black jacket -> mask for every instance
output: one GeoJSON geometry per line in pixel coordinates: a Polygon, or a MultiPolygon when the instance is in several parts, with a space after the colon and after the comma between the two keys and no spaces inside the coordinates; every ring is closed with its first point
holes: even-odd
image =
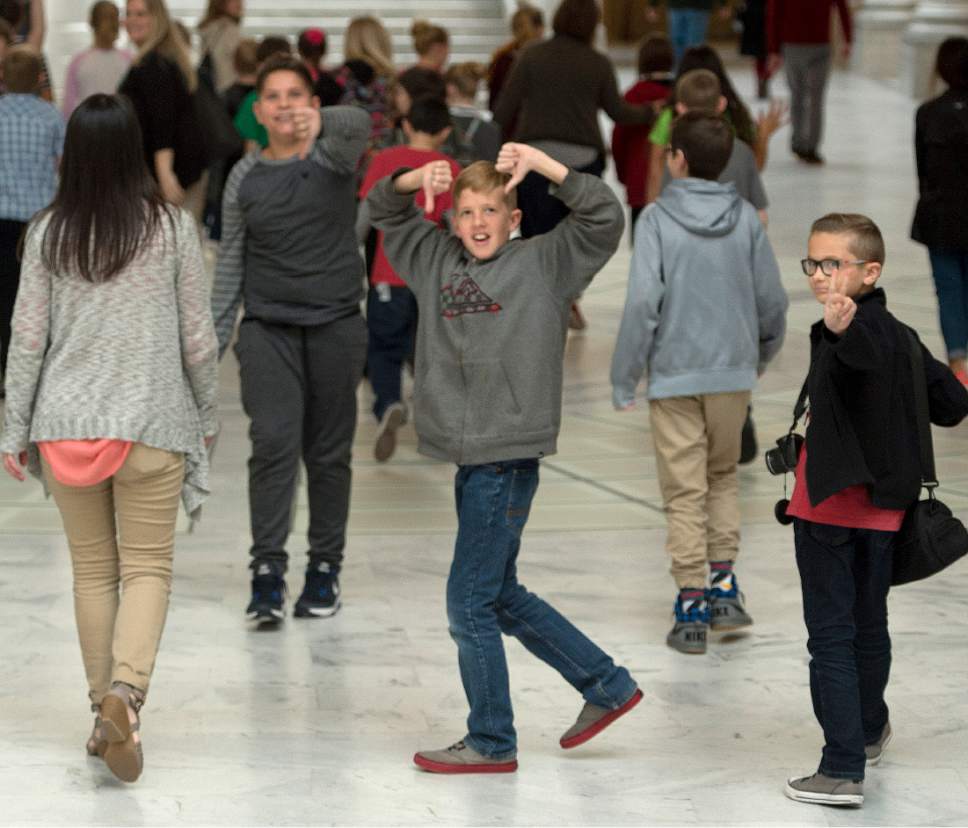
{"type": "Polygon", "coordinates": [[[951,90],[922,105],[917,111],[916,120],[915,146],[920,196],[915,213],[911,234],[912,239],[935,249],[958,251],[968,251],[968,225],[965,220],[968,210],[968,92],[951,90]]]}
{"type": "MultiPolygon", "coordinates": [[[[814,506],[843,489],[858,484],[867,485],[874,506],[886,509],[905,509],[919,497],[921,477],[918,432],[908,338],[900,324],[887,310],[885,291],[878,289],[857,299],[857,315],[841,338],[829,332],[821,319],[811,327],[811,364],[808,382],[811,421],[807,430],[807,485],[810,502],[814,506]]],[[[968,413],[968,392],[947,366],[938,361],[921,345],[927,381],[931,422],[943,426],[956,426],[968,413]]]]}

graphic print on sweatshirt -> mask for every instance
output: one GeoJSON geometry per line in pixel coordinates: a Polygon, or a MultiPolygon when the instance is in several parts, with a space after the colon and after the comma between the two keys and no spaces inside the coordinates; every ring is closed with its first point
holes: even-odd
{"type": "Polygon", "coordinates": [[[459,283],[452,282],[442,287],[441,292],[442,316],[447,319],[452,319],[464,314],[489,312],[496,313],[502,310],[501,305],[494,301],[485,293],[471,276],[465,274],[461,279],[460,274],[455,274],[454,280],[460,279],[459,283]]]}

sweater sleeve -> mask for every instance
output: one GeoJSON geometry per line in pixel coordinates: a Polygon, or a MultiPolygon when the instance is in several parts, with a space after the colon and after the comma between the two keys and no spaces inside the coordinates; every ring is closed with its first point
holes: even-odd
{"type": "Polygon", "coordinates": [[[750,220],[753,226],[753,267],[754,293],[756,301],[759,332],[759,363],[758,370],[762,372],[767,364],[776,356],[782,345],[786,330],[786,318],[789,301],[782,284],[779,266],[765,229],[757,216],[751,215],[750,220]]]}
{"type": "Polygon", "coordinates": [[[655,120],[655,114],[651,105],[637,105],[628,103],[621,95],[611,62],[603,56],[602,78],[599,105],[615,123],[652,125],[655,120]]]}
{"type": "Polygon", "coordinates": [[[541,272],[550,276],[553,291],[558,297],[571,299],[579,295],[616,251],[624,231],[624,212],[620,203],[608,185],[595,176],[571,170],[560,186],[551,186],[550,193],[562,201],[570,210],[570,214],[551,231],[532,240],[538,247],[542,263],[541,272]]]}
{"type": "Polygon", "coordinates": [[[146,136],[146,147],[151,155],[146,160],[150,168],[154,169],[154,154],[165,149],[175,150],[177,115],[177,101],[179,89],[176,75],[177,69],[173,66],[166,65],[162,58],[149,56],[141,66],[133,70],[136,74],[138,88],[142,98],[142,104],[139,110],[146,136]]]}
{"type": "Polygon", "coordinates": [[[198,233],[194,220],[187,211],[182,211],[177,234],[178,266],[176,289],[181,348],[183,363],[195,400],[203,433],[206,437],[214,435],[218,429],[216,416],[218,343],[215,333],[198,233]]]}
{"type": "Polygon", "coordinates": [[[948,366],[935,359],[925,346],[919,343],[922,353],[928,392],[929,413],[931,422],[939,426],[950,427],[958,425],[968,414],[968,390],[955,376],[948,366]]]}
{"type": "Polygon", "coordinates": [[[361,157],[366,148],[371,130],[371,120],[369,114],[361,108],[353,106],[337,106],[322,108],[323,132],[315,150],[314,157],[318,162],[342,175],[350,175],[356,172],[361,157]]]}
{"type": "Polygon", "coordinates": [[[416,205],[414,195],[397,193],[394,188],[394,179],[408,170],[404,169],[378,181],[369,193],[366,200],[372,226],[383,232],[384,251],[395,273],[415,290],[424,280],[439,280],[444,255],[452,239],[449,234],[435,223],[426,220],[420,208],[416,205]]]}
{"type": "Polygon", "coordinates": [[[222,211],[222,235],[219,248],[212,294],[212,314],[218,341],[218,355],[220,360],[231,341],[239,308],[242,301],[245,259],[246,231],[245,221],[239,202],[239,193],[242,182],[255,162],[251,155],[236,164],[229,176],[223,196],[222,211]]]}
{"type": "Polygon", "coordinates": [[[636,388],[647,366],[656,330],[658,326],[665,287],[661,267],[660,240],[655,222],[651,214],[658,208],[649,206],[636,226],[634,246],[625,306],[611,364],[610,376],[612,387],[613,404],[616,409],[623,409],[634,403],[636,388]]]}
{"type": "Polygon", "coordinates": [[[29,229],[25,246],[19,287],[12,320],[12,332],[5,379],[6,394],[4,431],[0,444],[2,452],[15,454],[27,449],[35,399],[49,341],[52,285],[52,274],[44,267],[41,254],[42,233],[35,225],[29,229]]]}
{"type": "Polygon", "coordinates": [[[505,83],[496,102],[496,108],[493,113],[495,122],[501,127],[505,140],[511,140],[514,136],[510,135],[509,131],[517,118],[525,96],[527,79],[528,54],[526,50],[516,59],[511,67],[505,83]]]}

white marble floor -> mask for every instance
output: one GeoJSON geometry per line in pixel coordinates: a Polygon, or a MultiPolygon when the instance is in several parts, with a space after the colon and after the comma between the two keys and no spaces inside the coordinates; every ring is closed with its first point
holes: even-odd
{"type": "MultiPolygon", "coordinates": [[[[248,632],[241,619],[248,588],[245,488],[246,426],[238,401],[235,364],[227,359],[222,372],[223,435],[214,473],[215,494],[196,533],[180,535],[172,607],[143,729],[147,766],[139,784],[123,786],[82,751],[89,724],[73,621],[69,566],[56,512],[35,487],[0,480],[0,648],[5,672],[0,688],[0,824],[102,825],[419,824],[642,824],[951,825],[968,823],[968,663],[960,613],[968,611],[968,564],[933,582],[901,588],[890,598],[896,658],[889,696],[896,737],[882,765],[869,771],[864,809],[848,812],[792,803],[781,794],[785,776],[815,768],[821,740],[809,704],[804,633],[791,534],[771,518],[782,485],[757,463],[741,471],[745,537],[739,571],[757,624],[749,636],[713,643],[706,658],[681,657],[664,646],[673,592],[663,551],[663,523],[645,413],[619,415],[610,409],[607,369],[624,295],[629,253],[623,248],[590,289],[584,304],[591,328],[569,342],[561,452],[547,462],[522,554],[522,580],[561,608],[632,670],[647,696],[633,714],[584,748],[563,754],[556,741],[581,706],[574,692],[515,643],[508,643],[520,741],[520,771],[499,778],[447,778],[421,774],[409,762],[415,748],[443,746],[462,734],[465,707],[442,603],[454,527],[450,468],[418,457],[409,430],[395,460],[382,467],[370,459],[374,427],[365,417],[359,429],[343,611],[331,621],[289,621],[275,633],[248,632]]],[[[911,147],[913,104],[886,88],[851,75],[838,75],[831,88],[826,168],[806,168],[793,163],[778,135],[766,180],[772,198],[771,231],[792,300],[788,343],[754,398],[761,442],[781,434],[806,365],[806,328],[818,314],[797,265],[810,220],[831,209],[868,212],[882,225],[889,245],[884,284],[896,312],[921,330],[931,348],[942,352],[925,252],[906,239],[915,191],[911,147]]],[[[936,435],[945,499],[968,517],[968,426],[936,435]]],[[[305,511],[301,500],[290,588],[298,592],[305,511]]],[[[742,90],[753,87],[749,74],[737,73],[742,90]]]]}

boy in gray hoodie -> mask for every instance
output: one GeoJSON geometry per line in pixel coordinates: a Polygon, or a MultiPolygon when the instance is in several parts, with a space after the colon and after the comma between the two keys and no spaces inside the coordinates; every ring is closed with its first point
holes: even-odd
{"type": "Polygon", "coordinates": [[[447,589],[449,629],[458,647],[460,673],[470,708],[467,736],[447,749],[416,753],[418,767],[437,773],[499,773],[516,771],[516,741],[502,633],[515,636],[532,653],[554,668],[587,700],[576,722],[560,739],[561,748],[572,748],[591,738],[637,704],[643,696],[631,676],[546,602],[524,588],[516,578],[516,557],[538,481],[539,458],[555,453],[561,415],[562,365],[570,305],[617,249],[624,230],[623,209],[607,185],[592,175],[577,173],[527,145],[505,144],[496,165],[481,160],[464,170],[454,183],[455,236],[422,218],[413,195],[423,189],[428,213],[434,209],[434,196],[449,190],[453,182],[449,162],[436,162],[380,180],[367,197],[372,224],[384,233],[385,252],[394,270],[405,277],[419,304],[416,366],[415,419],[421,453],[458,464],[455,488],[459,527],[447,589]],[[552,232],[526,240],[508,240],[521,219],[513,189],[531,171],[551,180],[554,194],[572,211],[552,232]]]}
{"type": "Polygon", "coordinates": [[[755,208],[737,194],[734,185],[715,181],[729,159],[734,138],[730,126],[719,116],[688,112],[674,123],[668,161],[672,182],[638,220],[626,304],[611,368],[614,407],[621,410],[633,409],[637,384],[647,367],[649,408],[659,480],[668,521],[667,545],[672,561],[671,571],[679,590],[675,605],[675,623],[667,638],[668,645],[684,653],[705,653],[707,632],[734,630],[752,624],[732,570],[738,551],[740,519],[736,473],[742,427],[756,379],[783,343],[787,302],[776,260],[755,208]]]}

